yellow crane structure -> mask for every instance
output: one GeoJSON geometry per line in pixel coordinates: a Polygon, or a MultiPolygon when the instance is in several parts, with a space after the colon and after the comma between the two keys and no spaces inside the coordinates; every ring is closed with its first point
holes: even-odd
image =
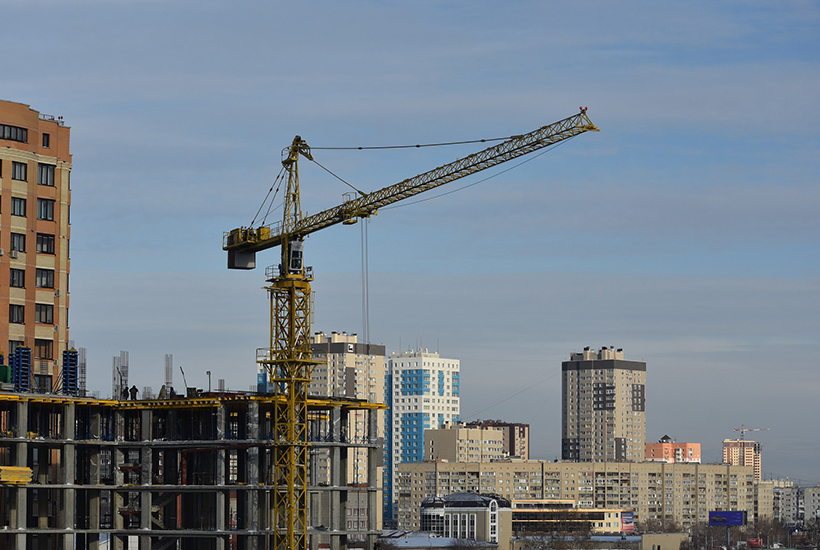
{"type": "Polygon", "coordinates": [[[312,233],[339,223],[352,224],[377,213],[378,209],[568,139],[585,132],[598,130],[582,108],[577,114],[522,135],[517,135],[481,151],[370,193],[348,194],[340,205],[303,218],[300,203],[298,163],[300,156],[313,161],[310,146],[297,135],[281,161],[288,174],[282,222],[258,227],[242,227],[224,233],[222,248],[228,252],[228,267],[232,269],[254,269],[256,252],[279,246],[282,252],[279,265],[266,268],[267,289],[270,300],[270,347],[257,355],[257,361],[266,367],[275,394],[282,398],[275,411],[273,451],[274,458],[273,473],[275,488],[273,499],[273,549],[278,550],[305,550],[307,546],[307,492],[308,438],[307,391],[314,365],[318,364],[311,353],[311,295],[312,268],[304,266],[303,257],[304,238],[312,233]]]}

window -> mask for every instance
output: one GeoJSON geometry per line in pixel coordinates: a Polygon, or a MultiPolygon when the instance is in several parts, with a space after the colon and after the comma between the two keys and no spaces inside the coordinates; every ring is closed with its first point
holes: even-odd
{"type": "Polygon", "coordinates": [[[37,219],[41,220],[54,221],[54,206],[55,202],[54,200],[38,198],[37,203],[38,210],[37,219]]]}
{"type": "Polygon", "coordinates": [[[36,287],[41,288],[54,288],[54,270],[46,269],[41,269],[37,268],[36,271],[36,287]]]}
{"type": "Polygon", "coordinates": [[[47,304],[35,304],[35,322],[42,324],[53,324],[53,305],[47,304]]]}
{"type": "Polygon", "coordinates": [[[15,216],[19,216],[26,217],[26,199],[18,197],[11,197],[11,215],[15,216]]]}
{"type": "Polygon", "coordinates": [[[50,148],[50,134],[46,133],[42,133],[42,147],[46,148],[50,148]]]}
{"type": "Polygon", "coordinates": [[[36,251],[39,253],[54,254],[54,247],[55,239],[54,235],[43,234],[37,233],[37,240],[36,251]]]}
{"type": "Polygon", "coordinates": [[[14,161],[12,163],[12,179],[15,180],[27,181],[27,164],[14,161]]]}
{"type": "Polygon", "coordinates": [[[9,309],[9,322],[12,323],[24,324],[24,320],[25,310],[23,305],[10,304],[9,309]]]}
{"type": "Polygon", "coordinates": [[[0,138],[27,143],[27,129],[25,128],[8,125],[4,124],[0,124],[0,138]]]}
{"type": "Polygon", "coordinates": [[[25,283],[24,281],[25,277],[25,270],[10,268],[10,287],[25,288],[25,283]]]}
{"type": "Polygon", "coordinates": [[[35,343],[34,354],[35,358],[44,359],[53,359],[53,342],[50,340],[35,339],[35,343]]]}
{"type": "Polygon", "coordinates": [[[38,164],[38,184],[50,186],[54,186],[54,178],[55,166],[46,164],[38,164]]]}
{"type": "Polygon", "coordinates": [[[9,354],[11,354],[15,352],[17,348],[24,347],[25,345],[24,341],[14,340],[9,340],[9,344],[8,348],[9,350],[9,354]]]}
{"type": "Polygon", "coordinates": [[[12,251],[25,252],[25,234],[15,233],[11,233],[10,238],[10,245],[12,251]]]}

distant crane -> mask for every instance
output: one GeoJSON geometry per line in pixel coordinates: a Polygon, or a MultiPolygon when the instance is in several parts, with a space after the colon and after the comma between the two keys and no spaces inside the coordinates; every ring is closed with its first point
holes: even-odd
{"type": "Polygon", "coordinates": [[[746,429],[745,424],[741,424],[741,428],[734,428],[734,430],[733,431],[742,433],[741,434],[741,439],[742,441],[745,437],[745,433],[747,432],[758,431],[768,431],[771,429],[769,428],[747,428],[746,429]]]}

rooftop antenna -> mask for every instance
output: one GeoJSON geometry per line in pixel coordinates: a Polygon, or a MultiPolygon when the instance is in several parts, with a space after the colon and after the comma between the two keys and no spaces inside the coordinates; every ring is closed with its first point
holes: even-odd
{"type": "Polygon", "coordinates": [[[169,391],[173,384],[173,354],[165,354],[165,384],[169,391]]]}

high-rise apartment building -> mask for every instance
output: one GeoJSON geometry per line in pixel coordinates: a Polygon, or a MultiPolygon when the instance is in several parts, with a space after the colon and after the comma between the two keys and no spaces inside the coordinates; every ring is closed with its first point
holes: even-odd
{"type": "Polygon", "coordinates": [[[773,519],[778,522],[784,525],[797,525],[802,523],[804,518],[802,513],[804,512],[802,499],[803,493],[802,488],[789,480],[773,480],[773,519]]]}
{"type": "Polygon", "coordinates": [[[816,521],[820,521],[820,485],[813,487],[806,487],[804,490],[804,519],[806,523],[816,521]]]}
{"type": "Polygon", "coordinates": [[[493,427],[477,427],[458,422],[452,423],[448,422],[442,427],[425,430],[425,460],[444,460],[456,462],[483,462],[504,459],[507,455],[504,448],[504,434],[501,428],[493,427]]]}
{"type": "Polygon", "coordinates": [[[723,442],[723,461],[725,464],[753,466],[756,480],[761,480],[761,444],[755,441],[740,439],[725,439],[723,442]]]}
{"type": "Polygon", "coordinates": [[[562,406],[562,459],[572,461],[599,462],[644,461],[646,424],[645,403],[646,362],[624,360],[623,349],[603,348],[597,352],[587,347],[580,353],[572,353],[569,361],[562,362],[563,401],[562,406]]]}
{"type": "Polygon", "coordinates": [[[496,428],[501,430],[503,434],[503,444],[506,454],[511,457],[517,457],[525,460],[529,460],[529,424],[521,423],[513,423],[500,420],[479,420],[466,423],[470,427],[491,428],[496,428]]]}
{"type": "Polygon", "coordinates": [[[71,200],[69,178],[72,165],[69,145],[70,129],[64,125],[62,118],[42,114],[21,103],[0,101],[0,255],[0,345],[10,354],[20,347],[31,348],[31,374],[40,389],[51,390],[60,371],[60,359],[68,341],[70,204],[71,200]]]}
{"type": "Polygon", "coordinates": [[[675,442],[669,436],[665,435],[658,443],[646,443],[645,448],[645,460],[650,461],[673,463],[701,463],[701,447],[700,443],[675,442]]]}
{"type": "Polygon", "coordinates": [[[384,507],[386,520],[394,517],[395,481],[395,465],[407,462],[420,462],[424,460],[425,447],[424,430],[443,426],[446,422],[457,421],[460,417],[460,362],[456,359],[441,358],[437,352],[430,352],[426,349],[401,353],[394,353],[389,357],[385,382],[388,411],[388,419],[385,426],[386,449],[385,456],[384,507]]]}

